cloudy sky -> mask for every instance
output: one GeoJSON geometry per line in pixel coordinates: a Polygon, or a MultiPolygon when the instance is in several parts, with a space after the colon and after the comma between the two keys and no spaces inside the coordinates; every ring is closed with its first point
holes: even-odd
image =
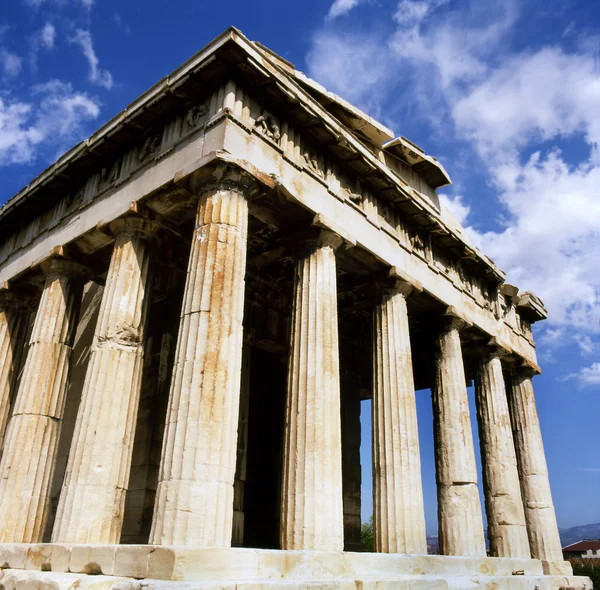
{"type": "MultiPolygon", "coordinates": [[[[0,0],[0,204],[6,201],[67,148],[81,140],[231,24],[273,49],[306,73],[436,156],[450,173],[454,185],[442,190],[443,200],[469,230],[474,241],[508,273],[508,281],[541,296],[550,312],[548,321],[536,327],[539,359],[545,374],[534,379],[560,526],[599,522],[600,460],[598,455],[600,403],[600,6],[593,0],[334,0],[230,2],[226,5],[195,0],[128,0],[0,0]]],[[[426,391],[418,394],[428,531],[435,532],[435,499],[430,400],[426,391]]],[[[364,518],[371,513],[368,482],[370,475],[369,444],[364,444],[364,518]]],[[[365,433],[370,409],[364,405],[365,433]]]]}

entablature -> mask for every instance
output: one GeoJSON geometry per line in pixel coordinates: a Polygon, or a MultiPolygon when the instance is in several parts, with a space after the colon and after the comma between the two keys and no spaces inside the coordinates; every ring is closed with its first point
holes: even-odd
{"type": "Polygon", "coordinates": [[[240,45],[247,42],[232,30],[169,77],[159,83],[88,140],[72,149],[0,211],[0,227],[18,227],[0,245],[0,281],[12,279],[55,248],[74,240],[84,254],[96,251],[108,242],[96,226],[126,212],[133,203],[160,193],[158,213],[177,225],[193,210],[193,197],[173,183],[188,171],[221,159],[250,167],[259,180],[315,214],[322,214],[352,238],[356,245],[387,265],[412,271],[430,295],[447,305],[459,306],[485,332],[497,337],[498,325],[507,348],[535,363],[530,323],[541,318],[543,305],[533,296],[514,301],[499,290],[505,275],[443,220],[428,196],[402,179],[402,175],[385,164],[318,104],[284,76],[250,44],[243,60],[239,57],[240,45]],[[235,63],[235,77],[224,76],[232,71],[226,62],[235,63]],[[229,44],[222,55],[216,57],[214,51],[229,44]],[[196,81],[179,77],[196,75],[196,81]],[[204,76],[213,83],[203,86],[204,76]],[[257,71],[262,83],[256,84],[257,71]]]}

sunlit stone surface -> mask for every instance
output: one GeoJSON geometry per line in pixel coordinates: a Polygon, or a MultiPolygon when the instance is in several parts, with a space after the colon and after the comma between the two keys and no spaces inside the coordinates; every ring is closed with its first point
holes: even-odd
{"type": "Polygon", "coordinates": [[[39,176],[0,210],[0,590],[105,590],[414,589],[591,590],[590,579],[572,576],[571,564],[563,561],[531,379],[539,371],[531,325],[547,317],[541,300],[505,282],[505,274],[471,244],[464,230],[441,205],[436,191],[451,181],[439,161],[293,68],[290,63],[231,28],[39,176]],[[427,555],[419,441],[416,396],[432,390],[440,555],[427,555]],[[360,538],[360,412],[371,404],[373,424],[374,553],[365,554],[360,538]],[[476,468],[467,386],[474,379],[484,474],[476,468]],[[477,481],[482,480],[492,557],[487,557],[477,481]]]}

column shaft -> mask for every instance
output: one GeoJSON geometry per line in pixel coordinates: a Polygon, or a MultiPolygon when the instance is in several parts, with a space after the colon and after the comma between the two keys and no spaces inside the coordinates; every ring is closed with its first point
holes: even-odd
{"type": "Polygon", "coordinates": [[[13,295],[7,292],[0,291],[0,450],[2,447],[6,428],[9,418],[10,407],[15,388],[16,374],[24,343],[27,315],[23,307],[18,305],[13,295]]]}
{"type": "Polygon", "coordinates": [[[284,448],[281,526],[280,540],[282,549],[342,551],[344,542],[340,406],[340,391],[335,248],[341,243],[340,238],[325,231],[317,244],[298,260],[295,279],[295,292],[288,378],[284,448]]]}
{"type": "Polygon", "coordinates": [[[557,523],[552,498],[544,449],[534,393],[530,376],[523,373],[512,375],[509,381],[508,398],[523,500],[531,553],[532,557],[550,562],[563,562],[563,557],[557,523]]]}
{"type": "Polygon", "coordinates": [[[410,291],[410,287],[405,285],[384,293],[380,302],[375,306],[373,318],[374,346],[372,426],[373,436],[373,481],[374,543],[375,551],[389,553],[427,553],[426,537],[415,395],[406,296],[410,291]]]}
{"type": "Polygon", "coordinates": [[[469,412],[468,400],[459,331],[462,321],[450,317],[439,335],[439,351],[436,370],[436,379],[432,393],[433,403],[436,470],[438,501],[439,542],[441,553],[445,555],[468,556],[486,556],[481,507],[477,485],[477,473],[469,412]]]}
{"type": "Polygon", "coordinates": [[[89,360],[53,533],[53,542],[74,543],[114,544],[119,542],[124,510],[126,489],[128,484],[142,376],[144,331],[149,289],[149,251],[147,239],[153,230],[149,221],[130,218],[117,220],[110,225],[116,237],[103,295],[89,360]]]}
{"type": "Polygon", "coordinates": [[[40,542],[50,507],[50,490],[67,387],[72,344],[81,298],[81,279],[73,274],[81,272],[81,267],[63,260],[53,260],[45,265],[47,276],[29,344],[26,361],[17,394],[12,417],[7,428],[4,451],[0,465],[0,542],[40,542]]]}
{"type": "Polygon", "coordinates": [[[180,544],[207,547],[225,547],[231,544],[233,510],[233,485],[235,472],[242,350],[242,328],[247,242],[248,206],[243,188],[222,188],[206,191],[200,199],[188,269],[169,404],[151,539],[153,544],[180,544]]]}
{"type": "Polygon", "coordinates": [[[488,535],[492,556],[530,559],[531,555],[528,541],[515,452],[501,361],[498,355],[485,352],[477,361],[476,396],[480,443],[483,468],[483,479],[488,525],[488,535]]]}

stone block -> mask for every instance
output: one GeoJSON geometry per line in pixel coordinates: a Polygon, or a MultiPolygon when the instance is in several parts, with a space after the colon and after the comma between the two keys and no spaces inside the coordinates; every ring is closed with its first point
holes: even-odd
{"type": "Polygon", "coordinates": [[[70,565],[70,556],[71,552],[69,546],[56,544],[36,544],[29,546],[26,557],[25,569],[30,570],[61,572],[68,572],[70,565]]]}
{"type": "Polygon", "coordinates": [[[113,545],[74,545],[72,548],[69,568],[70,572],[76,573],[113,575],[115,556],[117,546],[113,545]]]}
{"type": "Polygon", "coordinates": [[[154,548],[148,545],[122,545],[117,547],[114,564],[113,575],[130,577],[142,579],[148,576],[148,568],[149,556],[154,548]]]}
{"type": "Polygon", "coordinates": [[[12,569],[25,569],[26,557],[29,545],[2,543],[4,544],[0,544],[0,568],[5,569],[9,568],[12,569]]]}
{"type": "Polygon", "coordinates": [[[149,578],[161,580],[173,580],[176,558],[176,554],[174,549],[167,547],[152,547],[148,559],[148,568],[147,577],[149,578]]]}

